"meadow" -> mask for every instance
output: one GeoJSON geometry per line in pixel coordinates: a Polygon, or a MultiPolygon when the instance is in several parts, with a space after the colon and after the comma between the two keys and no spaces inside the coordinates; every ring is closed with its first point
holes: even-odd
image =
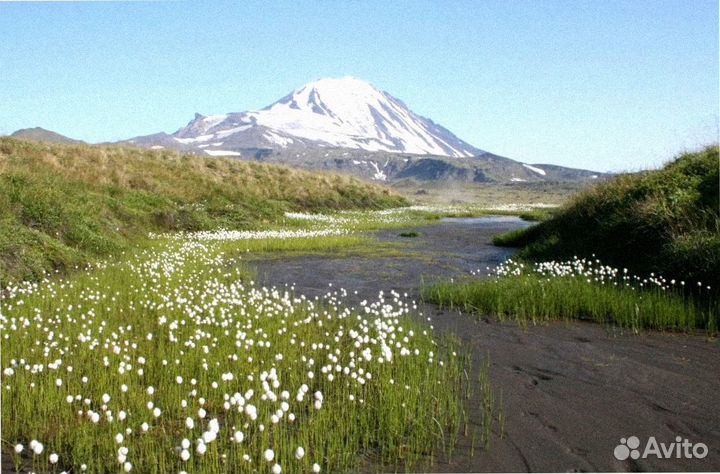
{"type": "MultiPolygon", "coordinates": [[[[487,357],[478,369],[471,367],[472,354],[451,334],[439,335],[409,295],[386,291],[357,303],[353,288],[337,288],[330,280],[323,296],[308,298],[291,287],[260,286],[248,261],[265,256],[280,258],[314,252],[331,255],[388,251],[368,232],[394,228],[406,241],[423,240],[416,228],[441,222],[442,218],[510,214],[541,222],[537,226],[495,238],[498,245],[529,244],[522,258],[422,290],[424,300],[465,312],[513,320],[523,326],[554,320],[586,319],[636,332],[645,329],[717,333],[720,310],[714,281],[664,278],[657,272],[637,273],[622,266],[606,266],[583,246],[585,258],[529,260],[537,249],[564,248],[566,236],[550,231],[587,203],[611,194],[615,181],[605,182],[561,208],[504,203],[489,205],[410,205],[406,199],[383,188],[332,175],[313,175],[280,167],[112,147],[46,145],[0,138],[0,310],[3,469],[23,472],[334,472],[432,469],[434,461],[451,458],[460,436],[472,436],[471,457],[476,443],[489,447],[493,422],[505,417],[495,407],[487,357]],[[479,388],[480,419],[469,421],[468,402],[479,388]]],[[[678,182],[705,189],[696,167],[684,165],[678,182]]],[[[713,211],[704,211],[685,220],[712,227],[713,211]]],[[[715,234],[703,227],[695,237],[706,239],[711,252],[715,234]]],[[[688,202],[702,198],[703,193],[685,193],[688,202]]]]}
{"type": "MultiPolygon", "coordinates": [[[[451,335],[439,336],[408,295],[388,292],[352,305],[347,300],[352,289],[329,286],[323,297],[307,298],[290,287],[264,287],[256,284],[247,257],[319,252],[372,250],[377,244],[367,231],[384,228],[409,228],[438,222],[441,216],[482,215],[496,211],[478,208],[415,206],[371,211],[342,210],[320,213],[289,211],[261,230],[211,230],[148,233],[144,244],[69,272],[5,285],[0,296],[0,331],[2,335],[2,398],[3,454],[17,472],[319,472],[431,470],[434,461],[451,458],[459,437],[472,435],[472,445],[488,447],[494,421],[503,425],[503,410],[497,411],[488,372],[489,359],[475,371],[465,348],[451,335]],[[468,401],[480,389],[480,421],[469,434],[468,401]]],[[[717,300],[693,297],[712,290],[702,283],[693,293],[683,289],[699,283],[669,280],[655,274],[642,278],[592,259],[530,263],[512,260],[457,281],[426,288],[422,297],[443,306],[481,315],[492,315],[524,325],[578,317],[637,331],[645,329],[718,332],[717,300]]]]}
{"type": "Polygon", "coordinates": [[[373,469],[409,469],[451,454],[465,413],[470,361],[455,339],[436,336],[408,296],[388,293],[354,306],[344,300],[351,289],[333,288],[330,281],[326,296],[311,300],[289,288],[267,288],[256,284],[245,257],[373,248],[374,242],[364,231],[433,222],[455,209],[412,208],[399,194],[349,178],[216,158],[199,158],[171,152],[82,145],[50,145],[0,137],[0,333],[2,337],[2,437],[3,469],[39,472],[329,472],[373,469]]]}
{"type": "Polygon", "coordinates": [[[414,303],[401,294],[387,293],[353,307],[343,301],[349,290],[329,287],[324,298],[310,300],[288,288],[257,287],[241,256],[249,251],[300,250],[334,241],[338,245],[353,245],[342,230],[291,230],[254,232],[220,231],[150,236],[154,244],[110,262],[99,262],[69,276],[5,287],[1,302],[3,455],[10,456],[16,469],[51,472],[333,472],[373,468],[409,468],[450,453],[463,419],[469,362],[455,340],[434,337],[430,324],[421,322],[414,303]]]}
{"type": "Polygon", "coordinates": [[[566,261],[525,262],[510,259],[495,268],[476,271],[466,279],[440,283],[423,289],[423,298],[444,307],[454,308],[480,316],[492,315],[502,320],[508,319],[523,325],[559,320],[582,319],[615,326],[637,332],[643,329],[680,331],[689,332],[701,329],[711,335],[716,334],[720,325],[720,303],[712,286],[699,281],[689,282],[667,278],[653,273],[645,277],[634,275],[625,268],[621,269],[605,265],[597,258],[576,258],[566,261]]]}

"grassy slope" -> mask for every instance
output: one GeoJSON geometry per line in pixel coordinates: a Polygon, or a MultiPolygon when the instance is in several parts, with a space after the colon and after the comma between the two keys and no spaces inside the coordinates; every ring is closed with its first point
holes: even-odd
{"type": "Polygon", "coordinates": [[[403,198],[385,189],[342,176],[302,172],[283,167],[257,164],[225,159],[192,157],[169,151],[148,151],[131,148],[46,144],[0,137],[0,280],[37,278],[44,270],[61,269],[120,252],[152,231],[199,230],[221,228],[252,228],[277,219],[286,210],[298,211],[388,207],[406,204],[403,198]]]}
{"type": "Polygon", "coordinates": [[[518,231],[498,237],[495,244],[524,247],[520,256],[536,259],[569,258],[575,255],[589,257],[594,253],[606,264],[629,268],[637,274],[661,273],[667,276],[710,285],[717,290],[720,285],[720,217],[718,163],[718,146],[712,146],[700,151],[681,155],[660,170],[619,176],[580,194],[552,218],[524,231],[518,231]]]}

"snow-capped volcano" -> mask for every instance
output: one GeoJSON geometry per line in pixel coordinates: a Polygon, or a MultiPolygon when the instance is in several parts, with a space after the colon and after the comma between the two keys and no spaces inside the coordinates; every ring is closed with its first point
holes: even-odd
{"type": "Polygon", "coordinates": [[[244,158],[308,169],[345,173],[375,181],[400,182],[406,181],[491,182],[580,181],[600,178],[598,173],[541,164],[525,164],[481,150],[461,140],[445,128],[413,112],[400,100],[362,80],[346,77],[338,79],[321,79],[307,84],[261,110],[214,115],[198,114],[184,127],[171,134],[159,133],[116,142],[151,149],[173,149],[201,155],[244,158]]]}
{"type": "Polygon", "coordinates": [[[472,156],[477,150],[427,119],[417,115],[407,108],[401,101],[363,81],[348,77],[340,79],[324,79],[308,84],[261,111],[247,114],[252,119],[256,119],[257,123],[305,139],[324,142],[330,145],[348,148],[357,148],[373,151],[394,151],[419,154],[429,154],[447,156],[472,156]]]}
{"type": "Polygon", "coordinates": [[[412,112],[403,102],[359,79],[348,77],[339,79],[323,79],[307,84],[262,110],[209,116],[199,114],[185,127],[170,135],[162,134],[138,138],[133,141],[140,144],[151,136],[156,147],[172,145],[170,139],[186,148],[212,155],[226,155],[241,154],[243,150],[272,149],[295,147],[332,147],[454,157],[471,157],[483,152],[460,140],[446,129],[412,112]]]}

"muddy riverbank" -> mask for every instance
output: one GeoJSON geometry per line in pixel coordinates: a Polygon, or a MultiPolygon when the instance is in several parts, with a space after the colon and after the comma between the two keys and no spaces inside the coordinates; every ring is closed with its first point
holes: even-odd
{"type": "MultiPolygon", "coordinates": [[[[559,322],[522,328],[514,324],[476,318],[427,304],[419,306],[438,331],[457,334],[472,352],[476,369],[489,356],[491,383],[505,420],[503,426],[496,422],[489,450],[472,449],[472,437],[462,437],[452,459],[438,462],[432,470],[456,472],[511,471],[720,471],[720,415],[717,409],[717,397],[720,392],[720,344],[703,336],[647,332],[639,334],[624,333],[615,328],[584,322],[559,322]],[[706,444],[709,451],[705,459],[616,459],[613,453],[621,439],[637,435],[643,448],[651,435],[660,443],[673,443],[677,436],[706,444]]],[[[490,241],[495,234],[529,224],[514,217],[451,219],[437,225],[375,233],[382,242],[399,242],[397,251],[391,255],[367,253],[286,257],[253,261],[261,284],[294,285],[296,291],[313,297],[329,291],[328,283],[349,290],[350,303],[375,298],[379,291],[396,290],[418,300],[420,285],[439,278],[451,278],[496,265],[512,255],[512,250],[494,247],[490,241]],[[414,233],[417,237],[400,237],[400,233],[414,233]]],[[[480,400],[469,400],[471,422],[480,425],[480,400]]]]}

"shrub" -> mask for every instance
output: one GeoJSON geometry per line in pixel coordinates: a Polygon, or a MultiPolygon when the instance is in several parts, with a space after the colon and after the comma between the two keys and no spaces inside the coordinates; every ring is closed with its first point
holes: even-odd
{"type": "Polygon", "coordinates": [[[716,291],[720,285],[720,188],[718,146],[714,145],[696,152],[682,154],[660,170],[620,175],[580,194],[550,218],[528,229],[498,236],[494,242],[499,245],[524,247],[519,256],[532,259],[563,259],[594,254],[609,264],[632,269],[636,273],[661,273],[667,276],[710,284],[716,291]]]}

